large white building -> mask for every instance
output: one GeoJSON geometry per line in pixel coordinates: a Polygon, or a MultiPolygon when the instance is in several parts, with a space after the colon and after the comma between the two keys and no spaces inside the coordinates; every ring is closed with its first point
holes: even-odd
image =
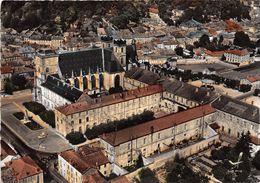
{"type": "Polygon", "coordinates": [[[65,82],[64,82],[58,78],[58,75],[49,75],[44,83],[41,84],[40,89],[41,87],[42,96],[41,101],[42,103],[46,108],[51,110],[57,107],[73,103],[77,101],[83,93],[82,91],[81,91],[77,88],[65,82]]]}
{"type": "Polygon", "coordinates": [[[243,50],[231,50],[225,51],[224,55],[226,59],[226,62],[241,64],[246,63],[251,63],[253,61],[250,57],[250,56],[249,52],[245,49],[243,50]]]}

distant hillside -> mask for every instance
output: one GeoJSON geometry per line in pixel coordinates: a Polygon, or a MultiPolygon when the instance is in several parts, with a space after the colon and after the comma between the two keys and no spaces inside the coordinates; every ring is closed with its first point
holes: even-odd
{"type": "Polygon", "coordinates": [[[103,27],[107,25],[106,21],[110,21],[116,28],[121,29],[129,28],[131,22],[138,24],[141,18],[148,17],[148,8],[152,6],[154,7],[158,7],[160,18],[169,25],[175,24],[171,18],[173,9],[184,10],[184,15],[177,20],[177,24],[192,18],[200,22],[206,22],[210,21],[210,16],[215,16],[223,20],[231,18],[236,18],[239,20],[246,18],[250,19],[249,12],[249,8],[244,5],[238,0],[149,0],[147,4],[143,1],[139,0],[134,0],[132,1],[52,1],[37,1],[33,2],[19,1],[14,2],[10,1],[2,1],[1,12],[2,25],[6,28],[13,28],[19,32],[41,26],[45,27],[44,33],[50,34],[54,33],[59,34],[69,29],[71,24],[72,23],[76,22],[79,27],[79,31],[82,37],[86,36],[90,32],[95,32],[97,27],[103,27]]]}
{"type": "Polygon", "coordinates": [[[172,10],[175,9],[184,10],[184,14],[178,21],[179,23],[188,20],[192,18],[200,22],[206,22],[210,21],[210,16],[215,16],[222,20],[226,20],[232,18],[237,18],[239,22],[242,19],[251,19],[249,14],[250,8],[246,6],[239,0],[150,0],[150,4],[158,7],[159,12],[159,16],[169,25],[173,24],[173,22],[170,18],[172,15],[172,10]]]}
{"type": "Polygon", "coordinates": [[[127,28],[129,21],[138,23],[141,17],[146,16],[147,8],[142,1],[132,2],[125,2],[107,1],[103,2],[85,1],[59,1],[49,2],[45,1],[29,2],[21,2],[2,1],[1,13],[2,25],[6,28],[12,28],[20,32],[23,30],[30,29],[34,28],[40,25],[42,26],[44,25],[48,26],[47,33],[51,33],[60,27],[64,31],[70,28],[70,24],[78,20],[80,26],[86,19],[91,19],[95,21],[93,31],[95,31],[96,26],[102,26],[102,17],[106,17],[106,20],[110,20],[113,24],[119,28],[127,28]]]}

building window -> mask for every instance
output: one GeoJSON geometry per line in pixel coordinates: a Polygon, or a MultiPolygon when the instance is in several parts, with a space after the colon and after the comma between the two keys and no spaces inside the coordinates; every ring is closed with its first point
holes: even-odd
{"type": "Polygon", "coordinates": [[[82,120],[80,118],[79,120],[79,124],[81,124],[82,120]]]}
{"type": "Polygon", "coordinates": [[[74,125],[74,121],[71,121],[71,125],[74,125]]]}
{"type": "Polygon", "coordinates": [[[160,133],[158,133],[158,139],[160,139],[160,133]]]}
{"type": "Polygon", "coordinates": [[[143,139],[143,144],[147,143],[146,142],[146,138],[143,139]]]}
{"type": "Polygon", "coordinates": [[[128,150],[130,150],[131,144],[129,142],[128,146],[128,150]]]}
{"type": "Polygon", "coordinates": [[[89,117],[86,117],[86,122],[88,122],[89,121],[89,117]]]}
{"type": "Polygon", "coordinates": [[[71,118],[73,118],[73,114],[72,113],[71,118]]]}

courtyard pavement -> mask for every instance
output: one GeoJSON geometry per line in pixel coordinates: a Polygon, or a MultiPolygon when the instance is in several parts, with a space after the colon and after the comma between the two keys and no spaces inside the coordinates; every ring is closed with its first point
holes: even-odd
{"type": "Polygon", "coordinates": [[[19,108],[14,104],[14,102],[21,103],[30,99],[29,95],[24,95],[24,94],[19,97],[17,96],[12,97],[8,97],[8,99],[2,98],[1,103],[1,122],[29,147],[37,151],[48,153],[58,153],[72,148],[72,147],[64,138],[57,134],[56,134],[55,130],[50,127],[49,128],[45,128],[38,130],[32,130],[30,129],[14,116],[13,113],[18,112],[20,112],[19,108]],[[43,138],[39,138],[43,133],[48,134],[43,138]]]}

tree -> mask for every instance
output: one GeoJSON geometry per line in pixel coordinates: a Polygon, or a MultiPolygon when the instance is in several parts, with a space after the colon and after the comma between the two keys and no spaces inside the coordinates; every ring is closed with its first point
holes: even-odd
{"type": "Polygon", "coordinates": [[[207,178],[203,177],[198,174],[195,174],[187,165],[186,167],[185,160],[180,158],[178,157],[180,156],[176,156],[175,159],[170,161],[166,162],[165,166],[166,172],[166,183],[183,182],[189,182],[204,183],[208,182],[207,178]]]}
{"type": "Polygon", "coordinates": [[[200,46],[205,47],[209,45],[210,44],[210,40],[208,35],[204,34],[200,37],[199,42],[200,46]]]}
{"type": "Polygon", "coordinates": [[[14,74],[11,78],[11,80],[13,84],[14,85],[18,87],[18,89],[24,89],[27,82],[27,79],[22,75],[14,74]]]}
{"type": "Polygon", "coordinates": [[[258,47],[260,47],[260,40],[259,38],[256,42],[255,46],[258,47]]]}
{"type": "Polygon", "coordinates": [[[91,129],[87,129],[85,133],[86,137],[91,140],[92,139],[96,138],[100,135],[107,133],[113,132],[113,131],[122,129],[127,128],[131,126],[143,123],[150,120],[154,119],[154,113],[151,111],[144,111],[143,113],[138,115],[134,115],[126,119],[124,119],[108,122],[110,123],[102,124],[95,126],[91,129]]]}
{"type": "Polygon", "coordinates": [[[221,45],[223,43],[224,39],[223,35],[220,35],[218,43],[218,45],[221,45]]]}
{"type": "Polygon", "coordinates": [[[86,140],[83,135],[83,134],[77,131],[73,132],[72,132],[66,135],[66,139],[69,140],[70,143],[74,145],[75,145],[85,142],[86,140]]]}
{"type": "Polygon", "coordinates": [[[245,155],[249,157],[250,157],[251,145],[250,146],[251,140],[250,133],[248,132],[247,134],[243,134],[237,143],[235,147],[236,151],[239,152],[243,152],[244,154],[245,155]]]}
{"type": "Polygon", "coordinates": [[[12,82],[8,79],[4,84],[4,89],[5,93],[9,94],[10,95],[14,94],[13,93],[13,86],[12,82]]]}
{"type": "Polygon", "coordinates": [[[46,108],[41,104],[37,102],[32,101],[30,102],[24,102],[23,105],[30,111],[37,115],[38,115],[46,110],[46,108]]]}
{"type": "Polygon", "coordinates": [[[223,54],[221,58],[221,61],[226,61],[226,56],[223,54]]]}
{"type": "Polygon", "coordinates": [[[128,20],[126,16],[124,15],[120,15],[118,16],[112,17],[110,20],[110,22],[118,28],[120,29],[124,29],[127,28],[128,20]]]}
{"type": "Polygon", "coordinates": [[[251,42],[249,36],[245,33],[242,31],[238,32],[237,33],[236,31],[234,40],[233,44],[241,47],[249,47],[251,46],[251,42]]]}
{"type": "Polygon", "coordinates": [[[52,127],[55,128],[55,115],[53,111],[49,110],[46,110],[44,111],[39,114],[40,118],[52,127]]]}
{"type": "Polygon", "coordinates": [[[175,53],[180,56],[183,56],[183,48],[182,47],[178,47],[176,48],[175,49],[175,53]]]}
{"type": "Polygon", "coordinates": [[[138,174],[140,180],[136,179],[135,179],[137,183],[159,183],[159,181],[156,177],[154,172],[149,168],[143,168],[138,174]]]}
{"type": "Polygon", "coordinates": [[[138,157],[135,163],[136,168],[140,168],[144,166],[142,155],[141,152],[138,156],[138,157]]]}
{"type": "Polygon", "coordinates": [[[256,169],[260,170],[260,149],[255,155],[255,156],[252,163],[255,167],[256,169]]]}
{"type": "Polygon", "coordinates": [[[240,90],[238,90],[242,92],[246,92],[250,91],[252,86],[248,84],[241,84],[240,86],[240,90]]]}

